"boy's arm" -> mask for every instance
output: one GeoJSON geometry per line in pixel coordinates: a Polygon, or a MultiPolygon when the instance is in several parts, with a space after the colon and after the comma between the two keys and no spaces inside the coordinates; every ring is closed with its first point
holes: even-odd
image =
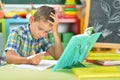
{"type": "Polygon", "coordinates": [[[14,51],[10,50],[9,49],[6,53],[6,59],[7,63],[8,63],[12,64],[10,63],[15,64],[27,64],[28,62],[27,58],[18,56],[14,51]]]}
{"type": "Polygon", "coordinates": [[[55,59],[59,59],[59,58],[61,55],[63,51],[62,44],[59,36],[58,29],[58,21],[57,14],[52,14],[52,12],[50,16],[54,19],[54,22],[49,21],[53,26],[52,25],[52,30],[54,38],[54,43],[55,41],[54,48],[53,46],[48,49],[48,51],[55,59]]]}
{"type": "Polygon", "coordinates": [[[42,58],[39,58],[42,56],[39,54],[32,53],[32,55],[36,55],[34,57],[27,59],[26,57],[22,57],[18,55],[13,51],[12,50],[8,50],[6,54],[6,59],[7,63],[14,64],[31,64],[36,65],[40,63],[38,62],[40,62],[42,58]]]}
{"type": "Polygon", "coordinates": [[[59,34],[55,33],[57,34],[54,34],[54,42],[55,42],[54,46],[50,47],[47,51],[56,59],[60,59],[59,58],[61,55],[63,51],[62,44],[60,38],[59,39],[59,34]]]}

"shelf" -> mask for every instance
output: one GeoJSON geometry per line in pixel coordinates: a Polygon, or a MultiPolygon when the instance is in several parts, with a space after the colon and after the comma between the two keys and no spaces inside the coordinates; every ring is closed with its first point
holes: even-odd
{"type": "MultiPolygon", "coordinates": [[[[79,34],[80,33],[80,29],[79,26],[80,28],[80,23],[79,19],[59,19],[59,23],[62,24],[68,24],[69,25],[69,29],[68,32],[73,32],[75,34],[79,34]]],[[[15,28],[19,25],[23,24],[27,24],[29,20],[27,19],[5,19],[6,23],[6,42],[8,37],[8,36],[10,32],[13,28],[15,28]]],[[[62,29],[62,28],[61,27],[61,29],[62,29]]],[[[64,29],[64,28],[63,27],[63,29],[64,29]]],[[[65,29],[66,29],[66,28],[65,27],[65,29]]]]}
{"type": "Polygon", "coordinates": [[[76,23],[77,19],[59,19],[59,22],[62,23],[76,23]]]}

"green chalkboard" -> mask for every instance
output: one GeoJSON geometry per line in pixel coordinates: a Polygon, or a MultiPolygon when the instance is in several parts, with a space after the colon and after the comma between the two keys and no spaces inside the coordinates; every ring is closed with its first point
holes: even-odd
{"type": "MultiPolygon", "coordinates": [[[[65,2],[65,0],[2,0],[3,3],[8,4],[31,4],[29,3],[36,4],[64,4],[65,2]]],[[[77,5],[78,4],[81,4],[80,0],[76,0],[77,5]]]]}
{"type": "Polygon", "coordinates": [[[98,40],[97,41],[98,45],[97,43],[96,47],[116,48],[120,48],[120,0],[87,0],[86,7],[87,5],[86,10],[86,20],[85,27],[92,27],[90,26],[94,27],[94,32],[102,32],[102,33],[98,40]]]}

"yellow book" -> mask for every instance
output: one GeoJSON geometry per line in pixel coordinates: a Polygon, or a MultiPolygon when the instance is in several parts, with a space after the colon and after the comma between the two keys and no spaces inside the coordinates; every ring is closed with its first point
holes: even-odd
{"type": "Polygon", "coordinates": [[[92,67],[86,68],[88,67],[84,68],[74,68],[72,69],[74,74],[78,76],[80,80],[81,79],[86,79],[91,78],[89,79],[94,78],[102,78],[100,79],[105,78],[120,78],[120,71],[118,67],[114,66],[103,66],[105,67],[101,66],[99,67],[92,67]]]}
{"type": "Polygon", "coordinates": [[[88,60],[120,60],[120,54],[107,53],[91,53],[93,54],[89,54],[87,57],[88,60]]]}

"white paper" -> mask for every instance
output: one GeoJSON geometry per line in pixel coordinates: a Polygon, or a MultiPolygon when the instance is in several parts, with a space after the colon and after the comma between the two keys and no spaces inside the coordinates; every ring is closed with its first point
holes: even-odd
{"type": "MultiPolygon", "coordinates": [[[[120,60],[103,60],[105,61],[100,60],[96,60],[96,63],[104,65],[108,66],[107,65],[109,66],[110,64],[111,66],[114,65],[120,65],[120,60]]],[[[93,61],[93,63],[94,63],[94,62],[93,61]]]]}
{"type": "Polygon", "coordinates": [[[57,60],[42,60],[38,65],[34,65],[24,64],[17,65],[13,65],[14,67],[25,68],[31,69],[44,70],[53,66],[57,63],[57,60]]]}
{"type": "Polygon", "coordinates": [[[111,61],[106,61],[105,60],[104,65],[120,65],[120,60],[113,60],[115,61],[109,60],[111,61]]]}

